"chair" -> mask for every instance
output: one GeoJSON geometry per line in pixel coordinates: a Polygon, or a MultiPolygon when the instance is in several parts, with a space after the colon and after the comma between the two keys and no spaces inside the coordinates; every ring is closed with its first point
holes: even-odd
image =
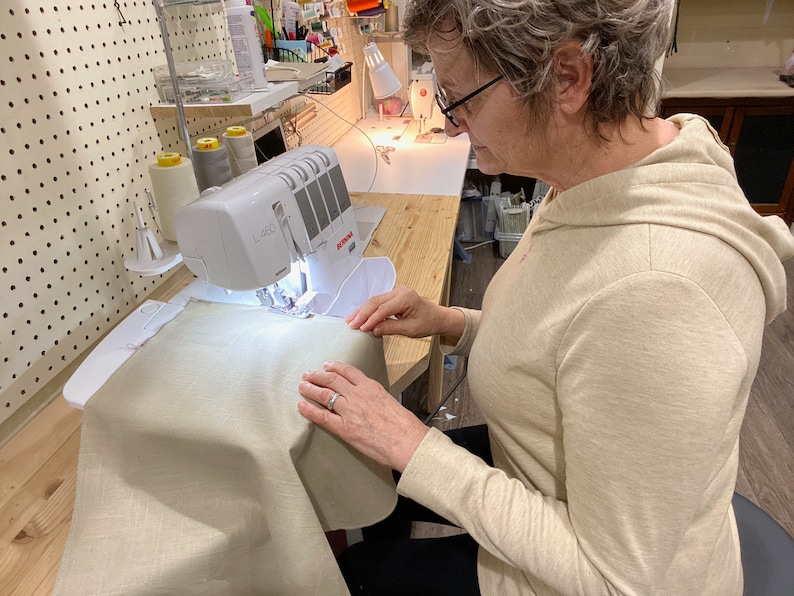
{"type": "Polygon", "coordinates": [[[743,496],[735,493],[732,501],[737,525],[741,549],[741,556],[744,572],[744,596],[794,596],[794,539],[769,515],[743,496]]]}

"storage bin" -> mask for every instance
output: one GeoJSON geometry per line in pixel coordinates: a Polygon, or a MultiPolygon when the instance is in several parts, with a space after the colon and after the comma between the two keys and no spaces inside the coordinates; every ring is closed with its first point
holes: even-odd
{"type": "Polygon", "coordinates": [[[351,70],[353,63],[348,61],[340,68],[334,72],[327,74],[324,81],[316,84],[309,88],[307,92],[314,94],[332,94],[351,82],[352,78],[351,70]]]}
{"type": "MultiPolygon", "coordinates": [[[[175,62],[174,67],[182,103],[211,103],[232,102],[252,94],[254,87],[254,79],[250,76],[236,76],[233,71],[232,62],[228,60],[204,60],[188,62],[175,62]]],[[[154,67],[152,71],[159,97],[162,102],[174,103],[175,99],[174,87],[171,79],[169,67],[165,64],[154,67]]]]}
{"type": "Polygon", "coordinates": [[[456,236],[459,241],[466,242],[481,242],[492,240],[494,236],[495,211],[491,210],[491,216],[489,221],[489,211],[491,207],[492,197],[473,196],[461,198],[461,203],[456,231],[456,236]]]}
{"type": "MultiPolygon", "coordinates": [[[[254,90],[254,79],[250,76],[237,77],[233,75],[226,80],[203,84],[193,84],[178,82],[180,95],[182,103],[189,104],[224,103],[233,102],[252,94],[254,90]]],[[[157,89],[162,100],[168,103],[173,103],[175,99],[174,89],[169,81],[157,89]]]]}
{"type": "Polygon", "coordinates": [[[499,243],[499,250],[501,258],[507,258],[513,251],[523,235],[522,233],[509,233],[501,232],[497,222],[494,233],[494,237],[499,243]]]}

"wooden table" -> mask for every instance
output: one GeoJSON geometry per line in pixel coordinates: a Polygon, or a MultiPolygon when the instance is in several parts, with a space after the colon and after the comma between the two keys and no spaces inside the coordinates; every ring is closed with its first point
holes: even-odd
{"type": "MultiPolygon", "coordinates": [[[[439,304],[448,305],[452,250],[460,200],[457,196],[379,194],[350,193],[354,203],[387,206],[387,211],[365,252],[366,257],[388,256],[394,264],[397,274],[397,284],[411,287],[424,297],[439,304]]],[[[416,339],[394,336],[384,338],[391,393],[396,394],[404,390],[426,370],[430,371],[429,407],[439,404],[441,396],[441,377],[443,370],[443,358],[437,346],[438,338],[422,338],[416,339]]]]}
{"type": "MultiPolygon", "coordinates": [[[[51,594],[69,529],[73,507],[82,412],[68,406],[62,397],[57,397],[0,450],[0,594],[25,596],[51,594]]],[[[353,193],[354,202],[387,207],[387,211],[364,256],[390,256],[397,270],[397,283],[409,285],[427,298],[445,304],[448,299],[450,264],[459,204],[459,196],[372,194],[353,193]]],[[[432,394],[439,396],[443,358],[432,340],[392,337],[384,339],[391,391],[398,394],[430,367],[432,394]]],[[[184,267],[155,299],[165,299],[193,279],[184,267]]]]}

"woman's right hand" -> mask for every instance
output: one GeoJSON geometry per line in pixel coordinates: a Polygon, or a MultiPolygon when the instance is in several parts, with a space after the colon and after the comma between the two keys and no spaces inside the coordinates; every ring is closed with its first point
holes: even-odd
{"type": "Polygon", "coordinates": [[[344,319],[351,328],[367,332],[371,331],[375,336],[398,335],[417,338],[437,334],[458,339],[463,333],[465,322],[464,314],[456,309],[440,306],[420,296],[413,290],[405,286],[399,286],[392,291],[373,297],[344,319]]]}

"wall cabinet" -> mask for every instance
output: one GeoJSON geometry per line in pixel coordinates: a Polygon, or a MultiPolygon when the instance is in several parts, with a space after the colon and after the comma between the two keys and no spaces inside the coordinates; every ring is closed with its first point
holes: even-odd
{"type": "Polygon", "coordinates": [[[755,98],[665,98],[662,103],[662,117],[682,112],[696,113],[708,119],[730,150],[734,158],[738,181],[756,211],[760,213],[781,215],[789,225],[794,217],[794,97],[755,98]]]}

